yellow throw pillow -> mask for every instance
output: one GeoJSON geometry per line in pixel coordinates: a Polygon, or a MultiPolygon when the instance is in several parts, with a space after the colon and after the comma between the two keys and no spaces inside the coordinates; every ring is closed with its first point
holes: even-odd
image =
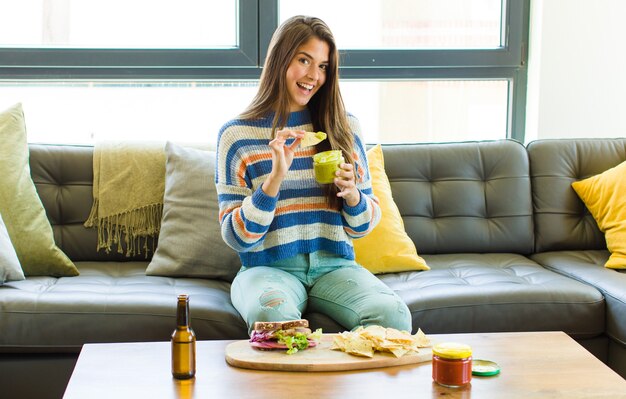
{"type": "Polygon", "coordinates": [[[586,206],[596,221],[600,230],[604,233],[608,250],[612,253],[604,267],[616,269],[626,269],[626,161],[600,174],[581,181],[573,182],[572,186],[586,206]]]}
{"type": "Polygon", "coordinates": [[[381,222],[367,235],[354,241],[356,261],[368,270],[375,274],[430,269],[422,258],[418,256],[414,243],[406,233],[401,215],[393,199],[390,184],[384,169],[384,161],[382,147],[378,145],[367,151],[367,156],[374,195],[378,198],[382,212],[381,222]]]}

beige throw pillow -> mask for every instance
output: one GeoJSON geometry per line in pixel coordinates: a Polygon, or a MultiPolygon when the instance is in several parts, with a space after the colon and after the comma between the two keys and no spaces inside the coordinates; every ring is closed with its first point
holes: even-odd
{"type": "Polygon", "coordinates": [[[73,276],[78,275],[78,271],[72,262],[55,244],[52,228],[50,224],[30,174],[29,153],[26,136],[26,128],[21,104],[17,104],[0,114],[0,210],[10,237],[25,275],[30,276],[40,275],[49,276],[73,276]]]}
{"type": "Polygon", "coordinates": [[[215,152],[183,147],[169,142],[165,145],[166,161],[166,172],[163,211],[157,249],[146,271],[146,275],[186,277],[216,278],[231,281],[241,266],[237,253],[225,244],[221,236],[221,230],[218,219],[219,211],[214,177],[215,171],[215,152]]]}

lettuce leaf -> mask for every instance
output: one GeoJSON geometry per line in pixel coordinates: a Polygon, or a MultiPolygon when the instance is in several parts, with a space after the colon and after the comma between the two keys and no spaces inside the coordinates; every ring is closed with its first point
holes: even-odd
{"type": "Polygon", "coordinates": [[[278,343],[283,344],[287,347],[287,354],[292,354],[296,353],[301,350],[308,349],[310,341],[315,341],[316,343],[320,341],[322,336],[322,329],[318,328],[314,333],[308,334],[297,332],[293,335],[288,336],[284,334],[283,330],[276,331],[276,336],[278,339],[278,343]]]}
{"type": "Polygon", "coordinates": [[[291,336],[285,335],[283,331],[279,329],[276,333],[279,343],[286,345],[288,349],[286,354],[293,354],[301,350],[306,349],[309,345],[306,334],[298,332],[291,336]]]}
{"type": "Polygon", "coordinates": [[[319,328],[307,336],[308,340],[313,341],[314,341],[317,343],[321,340],[323,332],[322,333],[322,328],[319,328]]]}

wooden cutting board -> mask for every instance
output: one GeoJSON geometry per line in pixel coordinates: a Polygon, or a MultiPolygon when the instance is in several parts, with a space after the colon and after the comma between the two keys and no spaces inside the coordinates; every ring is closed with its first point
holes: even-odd
{"type": "Polygon", "coordinates": [[[247,340],[239,341],[229,344],[225,349],[226,362],[232,366],[249,369],[283,371],[340,371],[379,368],[403,365],[431,361],[432,357],[431,347],[421,348],[417,354],[405,355],[399,358],[390,353],[375,352],[374,357],[370,358],[351,355],[341,351],[330,349],[334,334],[324,334],[320,343],[315,347],[289,355],[285,351],[269,350],[260,350],[253,348],[247,340]]]}

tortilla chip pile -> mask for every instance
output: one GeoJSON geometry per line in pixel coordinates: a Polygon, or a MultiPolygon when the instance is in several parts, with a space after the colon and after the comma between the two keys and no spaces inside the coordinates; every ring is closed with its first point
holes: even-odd
{"type": "Polygon", "coordinates": [[[373,358],[375,351],[386,352],[390,352],[399,358],[407,354],[417,353],[419,347],[427,347],[431,345],[430,340],[419,328],[415,336],[405,331],[401,331],[391,328],[386,328],[379,326],[370,326],[366,327],[359,327],[355,330],[350,332],[346,331],[335,336],[331,349],[338,350],[354,355],[373,358]]]}

